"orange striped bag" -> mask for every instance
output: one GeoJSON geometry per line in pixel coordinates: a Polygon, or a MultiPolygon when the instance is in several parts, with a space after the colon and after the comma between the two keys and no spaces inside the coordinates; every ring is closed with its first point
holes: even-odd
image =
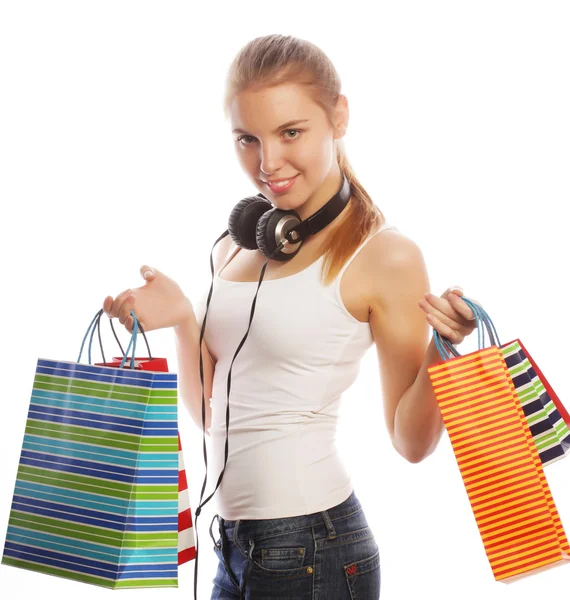
{"type": "Polygon", "coordinates": [[[461,356],[451,343],[434,330],[434,340],[442,358],[442,362],[431,365],[428,371],[484,546],[495,580],[504,580],[546,568],[564,560],[570,560],[570,547],[546,479],[538,453],[498,342],[493,334],[493,325],[485,311],[478,305],[463,297],[476,315],[479,335],[479,350],[461,356]],[[482,324],[487,327],[493,345],[487,348],[481,346],[482,324]]]}

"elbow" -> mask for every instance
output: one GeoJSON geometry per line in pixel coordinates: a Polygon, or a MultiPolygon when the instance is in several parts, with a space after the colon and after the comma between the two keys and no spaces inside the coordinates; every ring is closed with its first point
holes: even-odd
{"type": "Polygon", "coordinates": [[[429,455],[420,453],[416,453],[414,454],[410,453],[406,455],[404,455],[404,457],[409,463],[416,464],[422,462],[429,455]]]}
{"type": "Polygon", "coordinates": [[[393,445],[398,454],[408,462],[414,464],[421,462],[425,457],[423,453],[416,451],[411,448],[403,448],[393,445]]]}
{"type": "Polygon", "coordinates": [[[420,463],[424,460],[433,452],[433,448],[429,449],[416,445],[401,445],[396,443],[392,443],[395,449],[407,462],[414,464],[420,463]]]}
{"type": "Polygon", "coordinates": [[[197,425],[198,429],[206,435],[206,436],[211,437],[211,435],[209,429],[211,429],[207,425],[205,429],[202,428],[202,424],[200,423],[198,424],[197,425]]]}
{"type": "Polygon", "coordinates": [[[437,440],[427,448],[409,448],[406,453],[403,454],[403,457],[409,462],[415,464],[419,463],[423,461],[429,457],[435,450],[437,446],[437,440]]]}
{"type": "Polygon", "coordinates": [[[392,443],[397,452],[407,461],[414,464],[420,463],[430,456],[436,449],[441,438],[443,427],[439,425],[437,430],[424,436],[421,440],[417,434],[403,438],[397,435],[392,435],[392,443]]]}
{"type": "Polygon", "coordinates": [[[210,416],[206,415],[207,419],[203,428],[201,414],[198,418],[198,415],[192,415],[192,419],[194,423],[199,430],[199,431],[205,433],[208,437],[212,437],[211,436],[210,432],[211,424],[210,416]]]}

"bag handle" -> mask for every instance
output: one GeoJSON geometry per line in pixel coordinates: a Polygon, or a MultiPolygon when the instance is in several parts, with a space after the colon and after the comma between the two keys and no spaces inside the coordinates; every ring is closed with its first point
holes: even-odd
{"type": "MultiPolygon", "coordinates": [[[[103,362],[107,362],[104,355],[102,342],[101,340],[100,325],[100,321],[102,317],[102,311],[100,310],[97,314],[97,328],[100,348],[103,359],[103,362]]],[[[124,358],[125,353],[118,338],[112,322],[112,318],[108,318],[115,338],[119,346],[122,355],[124,358]]],[[[142,326],[139,321],[139,326],[140,330],[143,335],[148,352],[149,356],[149,360],[152,360],[152,357],[148,341],[146,335],[142,326]]],[[[94,329],[92,330],[91,339],[92,339],[94,333],[94,329]]]]}
{"type": "MultiPolygon", "coordinates": [[[[149,355],[148,360],[153,360],[152,357],[151,352],[148,341],[146,335],[142,326],[139,321],[138,326],[143,336],[147,349],[149,355]]],[[[112,318],[109,318],[109,322],[115,338],[119,346],[122,355],[124,356],[125,354],[115,331],[112,318]]],[[[102,316],[101,310],[97,322],[98,333],[101,349],[102,352],[102,349],[100,333],[100,320],[102,316]]],[[[103,361],[106,362],[104,358],[103,357],[103,361]]]]}
{"type": "MultiPolygon", "coordinates": [[[[133,311],[131,309],[130,313],[134,320],[133,328],[130,341],[126,351],[124,353],[111,322],[112,328],[122,353],[123,357],[120,368],[123,368],[132,344],[133,346],[133,351],[130,368],[134,370],[134,362],[136,346],[137,333],[139,328],[143,334],[149,353],[149,360],[152,360],[150,350],[146,336],[133,311]]],[[[86,339],[91,331],[91,334],[88,349],[88,364],[91,364],[91,350],[95,327],[98,331],[98,335],[103,362],[107,362],[104,355],[100,331],[100,319],[104,309],[100,309],[93,318],[86,332],[82,342],[80,351],[77,362],[81,362],[81,358],[86,339]]]]}
{"type": "MultiPolygon", "coordinates": [[[[489,335],[491,345],[501,346],[498,334],[494,324],[488,314],[483,307],[474,302],[468,298],[462,297],[464,301],[472,310],[475,316],[478,332],[478,349],[480,350],[485,347],[485,327],[489,335]]],[[[453,345],[449,339],[441,335],[438,331],[434,329],[434,341],[440,355],[443,360],[448,360],[453,354],[456,358],[461,355],[453,345]]]]}

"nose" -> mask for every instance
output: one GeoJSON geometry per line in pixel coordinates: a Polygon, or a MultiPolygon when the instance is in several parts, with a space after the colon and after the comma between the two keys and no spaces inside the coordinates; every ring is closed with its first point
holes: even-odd
{"type": "Polygon", "coordinates": [[[260,151],[261,157],[260,168],[262,172],[268,176],[279,170],[283,163],[283,153],[279,143],[267,143],[260,146],[261,150],[260,151]]]}

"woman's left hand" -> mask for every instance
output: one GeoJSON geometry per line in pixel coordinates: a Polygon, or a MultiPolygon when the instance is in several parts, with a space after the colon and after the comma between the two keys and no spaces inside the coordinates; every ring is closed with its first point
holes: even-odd
{"type": "MultiPolygon", "coordinates": [[[[453,344],[458,344],[477,327],[475,316],[471,308],[459,297],[463,295],[463,289],[456,287],[449,288],[439,297],[429,292],[424,295],[424,299],[419,301],[419,306],[426,314],[426,319],[430,325],[453,344]]],[[[481,304],[470,297],[471,301],[479,305],[481,304]]]]}

